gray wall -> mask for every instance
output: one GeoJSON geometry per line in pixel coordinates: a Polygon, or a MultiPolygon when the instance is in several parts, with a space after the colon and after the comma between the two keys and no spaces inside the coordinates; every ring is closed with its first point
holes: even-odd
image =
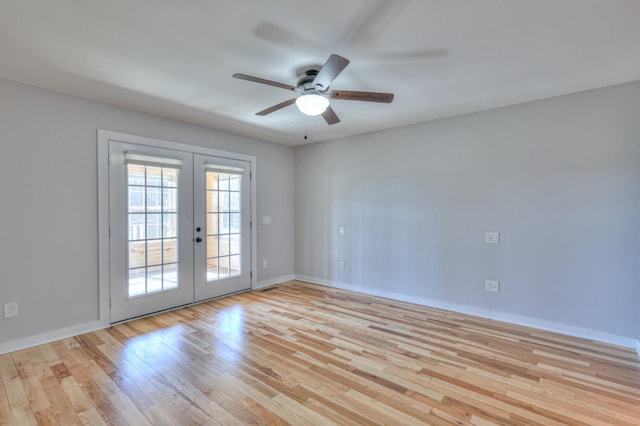
{"type": "Polygon", "coordinates": [[[0,343],[98,320],[97,183],[97,132],[98,128],[253,155],[257,156],[257,216],[271,215],[274,223],[268,227],[258,224],[258,259],[269,258],[269,269],[258,269],[258,282],[294,274],[293,191],[293,172],[294,152],[292,148],[148,115],[113,106],[0,80],[0,305],[12,301],[19,301],[19,317],[7,319],[0,317],[0,343]]]}
{"type": "Polygon", "coordinates": [[[268,282],[294,273],[369,290],[557,322],[637,339],[640,333],[640,82],[336,141],[296,148],[286,147],[0,80],[0,303],[19,301],[19,317],[0,320],[0,343],[98,320],[96,128],[104,129],[255,155],[258,160],[258,282],[268,282]],[[499,279],[503,287],[500,295],[483,292],[484,279],[499,279]],[[484,231],[501,231],[501,245],[484,245],[484,231]],[[273,225],[261,225],[261,216],[272,215],[273,225]],[[346,226],[346,235],[338,236],[338,225],[346,226]],[[261,268],[261,259],[269,258],[269,269],[261,268]],[[338,270],[338,260],[346,260],[346,270],[338,270]]]}
{"type": "Polygon", "coordinates": [[[633,83],[402,128],[297,148],[295,158],[296,274],[340,286],[353,286],[372,292],[426,300],[546,321],[634,339],[640,337],[640,83],[633,83]],[[500,280],[502,293],[484,293],[484,279],[500,280]],[[500,231],[500,245],[485,245],[484,231],[500,231]],[[337,234],[340,224],[347,228],[344,237],[337,234]],[[346,260],[346,270],[339,270],[339,260],[346,260]]]}

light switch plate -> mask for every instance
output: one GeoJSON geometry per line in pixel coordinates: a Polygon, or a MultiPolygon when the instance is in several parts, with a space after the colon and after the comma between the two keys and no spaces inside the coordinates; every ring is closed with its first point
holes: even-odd
{"type": "Polygon", "coordinates": [[[271,216],[263,216],[262,221],[263,225],[268,225],[272,223],[272,219],[271,216]]]}

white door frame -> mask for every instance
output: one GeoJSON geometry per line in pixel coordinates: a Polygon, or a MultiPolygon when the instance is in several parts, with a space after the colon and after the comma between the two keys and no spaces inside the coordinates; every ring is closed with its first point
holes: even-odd
{"type": "MultiPolygon", "coordinates": [[[[230,152],[216,149],[145,137],[100,129],[97,131],[98,165],[98,269],[99,291],[99,321],[105,327],[111,324],[110,315],[110,274],[109,270],[110,260],[109,249],[110,245],[109,236],[110,231],[109,210],[109,141],[115,141],[168,149],[245,161],[250,163],[252,177],[256,175],[257,160],[255,156],[230,152]]],[[[251,242],[250,252],[251,258],[251,271],[257,271],[257,226],[252,226],[256,223],[256,179],[251,178],[250,182],[251,208],[250,216],[252,225],[250,230],[251,242]]],[[[251,288],[255,287],[257,276],[251,274],[251,288]]]]}

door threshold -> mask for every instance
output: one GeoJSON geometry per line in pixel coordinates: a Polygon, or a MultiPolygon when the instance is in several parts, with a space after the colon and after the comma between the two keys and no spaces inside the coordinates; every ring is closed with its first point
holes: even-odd
{"type": "Polygon", "coordinates": [[[182,305],[142,315],[110,323],[110,326],[112,326],[150,317],[164,313],[173,311],[197,305],[203,303],[232,296],[238,294],[239,294],[253,290],[250,288],[222,295],[182,305]]]}

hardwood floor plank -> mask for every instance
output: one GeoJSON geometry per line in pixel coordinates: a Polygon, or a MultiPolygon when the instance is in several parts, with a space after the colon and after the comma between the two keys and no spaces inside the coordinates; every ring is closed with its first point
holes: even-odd
{"type": "Polygon", "coordinates": [[[121,324],[102,330],[0,356],[0,424],[91,424],[296,425],[300,424],[347,425],[378,424],[481,425],[640,425],[640,360],[633,350],[481,318],[291,280],[268,292],[256,290],[121,324]]]}
{"type": "Polygon", "coordinates": [[[117,392],[109,397],[109,400],[116,409],[121,414],[128,424],[135,425],[149,425],[151,424],[140,409],[122,392],[117,392]]]}
{"type": "Polygon", "coordinates": [[[91,401],[84,392],[80,385],[76,382],[74,377],[72,376],[64,380],[64,383],[61,384],[62,389],[72,408],[77,413],[81,413],[93,411],[94,407],[91,401]]]}
{"type": "Polygon", "coordinates": [[[80,412],[77,414],[80,420],[82,421],[83,425],[100,426],[106,426],[107,424],[95,408],[93,408],[88,410],[80,412]]]}
{"type": "MultiPolygon", "coordinates": [[[[370,396],[351,389],[346,394],[344,399],[358,406],[358,411],[367,418],[383,424],[414,424],[420,420],[408,414],[403,412],[381,401],[381,398],[373,398],[370,396]]],[[[432,411],[430,409],[420,414],[424,416],[428,415],[432,411]]]]}
{"type": "MultiPolygon", "coordinates": [[[[7,407],[7,410],[0,415],[1,424],[16,425],[30,425],[37,425],[38,423],[36,418],[31,408],[27,405],[22,405],[20,406],[15,406],[7,407]]],[[[56,422],[52,423],[56,425],[56,422]]]]}
{"type": "Polygon", "coordinates": [[[4,360],[0,360],[0,375],[9,405],[12,406],[29,406],[30,404],[28,397],[15,365],[10,360],[6,359],[4,360]]]}

